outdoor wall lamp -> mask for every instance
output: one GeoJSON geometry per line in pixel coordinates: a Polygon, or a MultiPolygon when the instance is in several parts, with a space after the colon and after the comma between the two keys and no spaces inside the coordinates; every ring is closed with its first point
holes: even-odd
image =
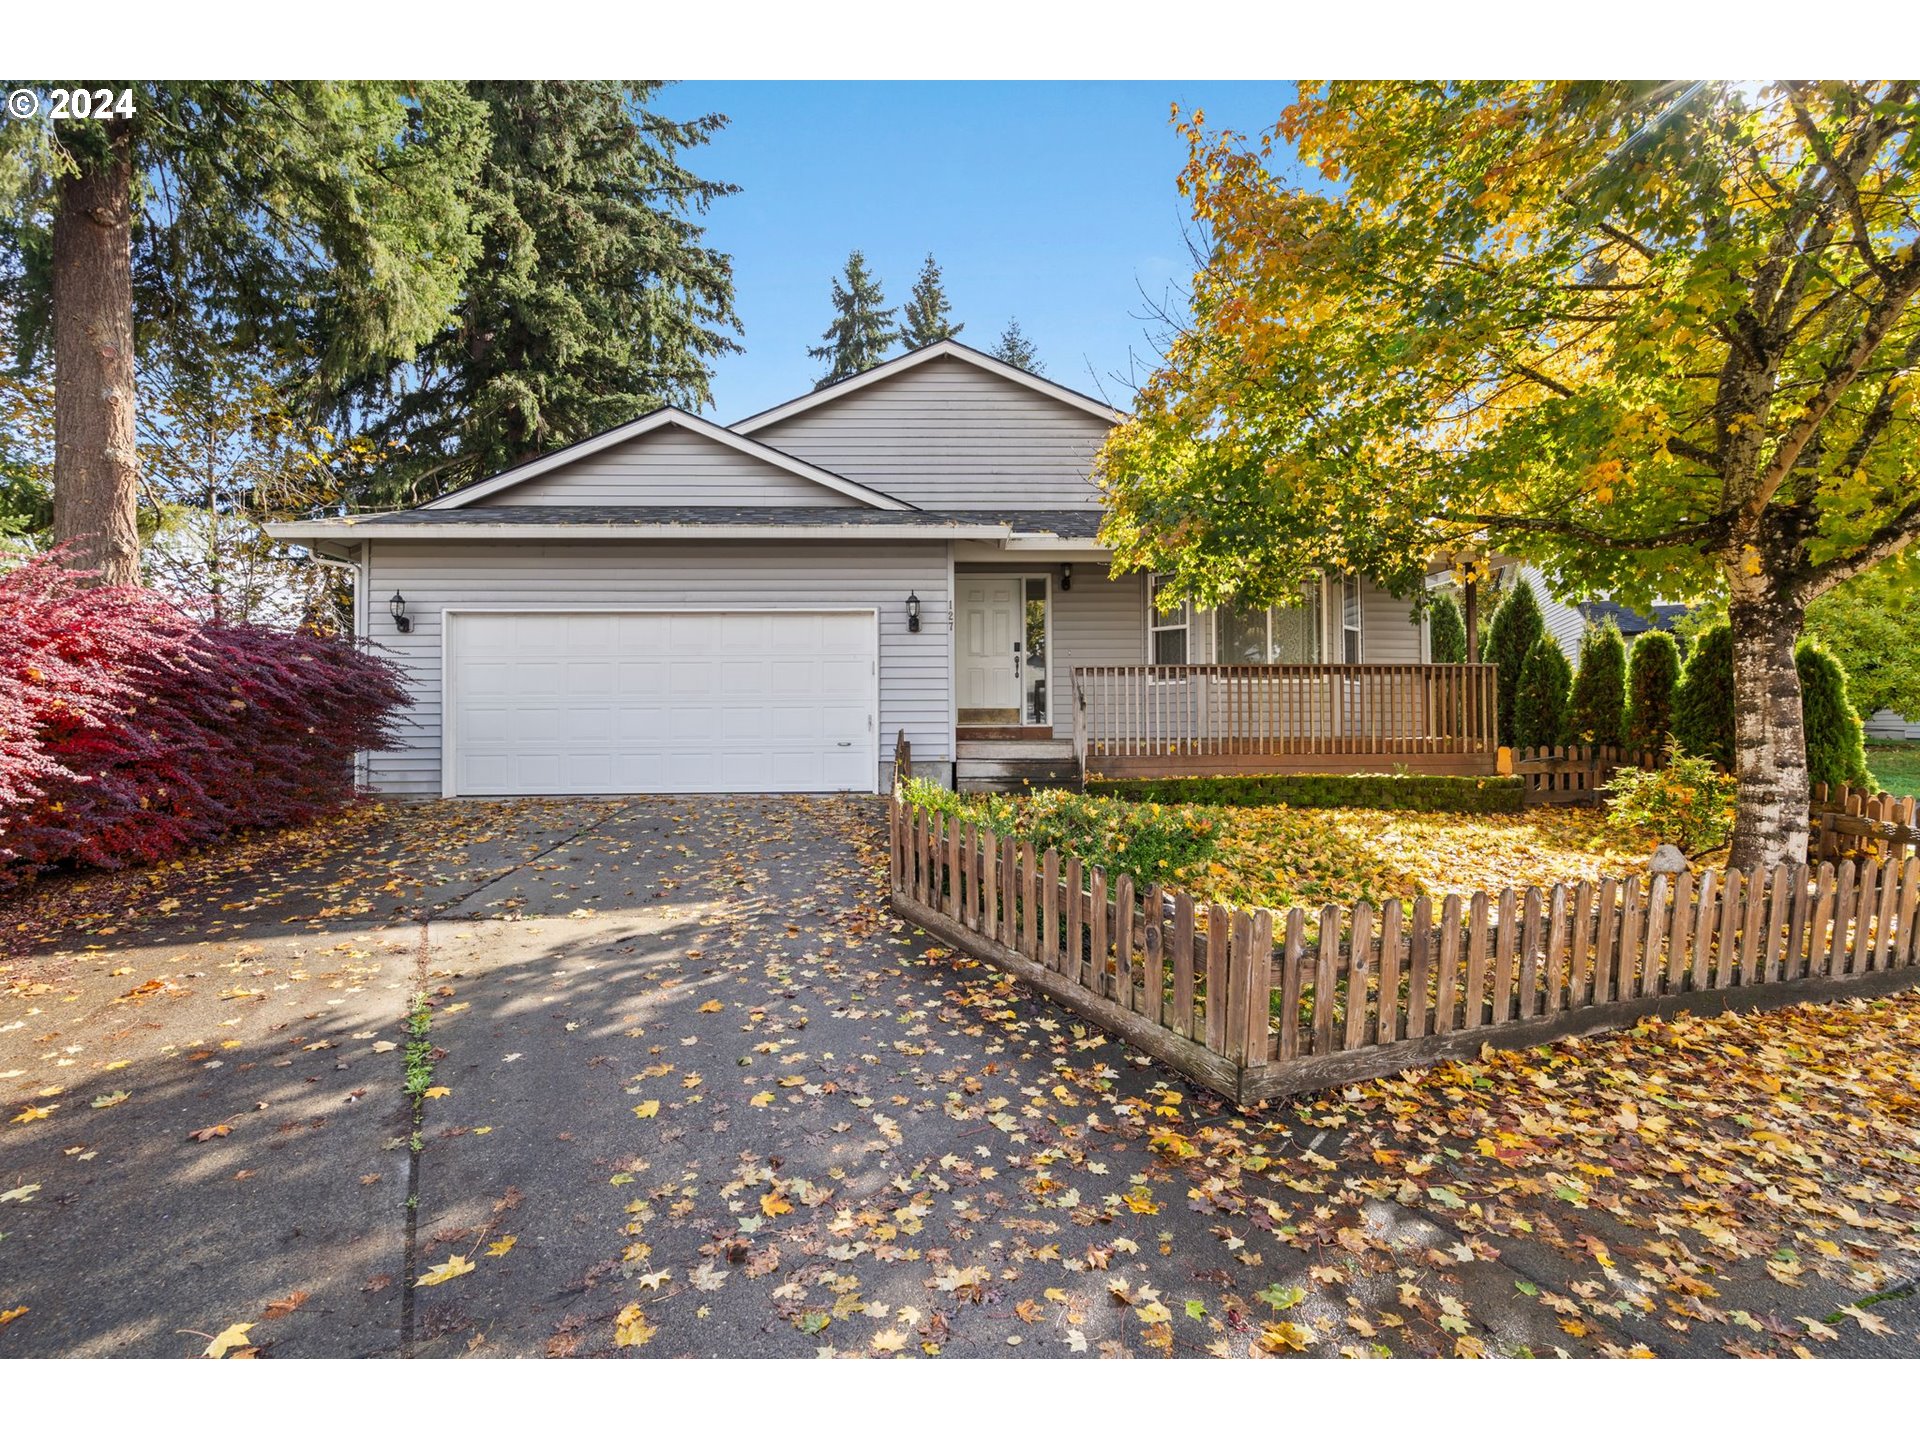
{"type": "Polygon", "coordinates": [[[910,633],[919,633],[921,626],[921,603],[916,593],[910,591],[906,604],[908,623],[908,629],[910,633]]]}
{"type": "Polygon", "coordinates": [[[1067,591],[1071,589],[1073,568],[1071,563],[1061,565],[1060,577],[1062,590],[1067,591]]]}
{"type": "Polygon", "coordinates": [[[389,610],[398,631],[404,634],[411,633],[413,626],[413,620],[408,616],[404,598],[397,590],[389,602],[389,610]]]}

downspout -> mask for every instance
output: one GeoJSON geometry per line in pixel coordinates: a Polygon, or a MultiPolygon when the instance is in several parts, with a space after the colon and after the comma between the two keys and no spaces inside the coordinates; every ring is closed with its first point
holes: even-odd
{"type": "MultiPolygon", "coordinates": [[[[333,558],[319,553],[317,548],[309,548],[309,558],[315,564],[346,571],[353,577],[353,617],[354,639],[356,643],[364,641],[366,632],[365,613],[365,592],[367,583],[365,546],[361,548],[361,558],[350,561],[333,558]]],[[[365,751],[355,753],[353,764],[355,789],[364,791],[368,782],[369,755],[365,751]]]]}

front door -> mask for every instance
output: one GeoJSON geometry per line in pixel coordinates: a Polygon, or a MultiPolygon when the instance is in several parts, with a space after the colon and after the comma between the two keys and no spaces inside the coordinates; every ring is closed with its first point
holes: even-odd
{"type": "Polygon", "coordinates": [[[963,576],[957,577],[957,707],[961,724],[1016,723],[1020,722],[1025,641],[1023,580],[1016,576],[963,576]]]}

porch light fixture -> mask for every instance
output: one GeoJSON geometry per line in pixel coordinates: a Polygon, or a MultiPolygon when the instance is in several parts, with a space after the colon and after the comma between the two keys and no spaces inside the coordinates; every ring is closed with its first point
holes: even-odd
{"type": "Polygon", "coordinates": [[[1061,590],[1066,591],[1071,589],[1073,568],[1071,563],[1062,564],[1060,572],[1061,590]]]}
{"type": "Polygon", "coordinates": [[[407,615],[406,603],[402,595],[397,590],[389,602],[389,610],[398,631],[404,634],[411,633],[414,621],[407,615]]]}
{"type": "Polygon", "coordinates": [[[921,603],[916,593],[910,591],[906,604],[908,623],[908,629],[910,633],[919,633],[921,628],[921,619],[920,615],[921,603]]]}

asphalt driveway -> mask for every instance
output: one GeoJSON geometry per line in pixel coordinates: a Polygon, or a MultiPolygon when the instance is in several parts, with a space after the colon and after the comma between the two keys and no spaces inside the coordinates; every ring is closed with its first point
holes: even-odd
{"type": "Polygon", "coordinates": [[[1470,1137],[1508,1125],[1467,1088],[1424,1115],[1417,1087],[1370,1087],[1243,1117],[990,970],[949,954],[885,910],[876,800],[706,797],[366,808],[300,835],[264,838],[176,868],[39,887],[9,907],[0,1009],[0,1355],[196,1355],[223,1334],[236,1351],[276,1355],[684,1355],[1918,1353],[1919,1158],[1870,1129],[1821,1164],[1843,1213],[1801,1234],[1780,1214],[1714,1220],[1730,1241],[1660,1223],[1658,1166],[1627,1174],[1637,1135],[1614,1130],[1589,1191],[1484,1173],[1470,1137]]]}

